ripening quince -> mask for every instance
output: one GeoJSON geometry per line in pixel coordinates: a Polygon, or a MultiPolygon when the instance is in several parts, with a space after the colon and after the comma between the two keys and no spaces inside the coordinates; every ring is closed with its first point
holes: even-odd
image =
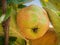
{"type": "Polygon", "coordinates": [[[17,12],[17,23],[19,30],[19,31],[22,35],[24,37],[27,39],[36,39],[41,37],[46,33],[49,28],[49,21],[46,11],[42,8],[38,6],[34,5],[33,5],[23,8],[17,12]]]}

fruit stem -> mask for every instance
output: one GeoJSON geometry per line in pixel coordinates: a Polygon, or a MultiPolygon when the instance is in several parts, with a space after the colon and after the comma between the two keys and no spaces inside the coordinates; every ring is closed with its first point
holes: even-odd
{"type": "Polygon", "coordinates": [[[29,43],[29,40],[26,40],[26,44],[27,43],[26,45],[31,45],[29,43]]]}
{"type": "MultiPolygon", "coordinates": [[[[9,41],[9,19],[10,21],[9,17],[7,20],[2,22],[2,25],[4,30],[4,34],[5,40],[4,41],[4,45],[8,45],[9,41]]],[[[4,16],[6,12],[6,6],[7,8],[6,4],[6,0],[2,0],[2,12],[4,16]]]]}

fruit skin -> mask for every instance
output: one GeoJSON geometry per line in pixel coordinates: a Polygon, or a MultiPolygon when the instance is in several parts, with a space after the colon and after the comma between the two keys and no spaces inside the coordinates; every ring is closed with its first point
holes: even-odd
{"type": "Polygon", "coordinates": [[[60,33],[57,33],[58,41],[58,45],[60,45],[60,33]]]}
{"type": "Polygon", "coordinates": [[[44,35],[44,36],[38,39],[34,40],[30,40],[30,45],[58,45],[56,33],[53,28],[49,28],[49,29],[44,35]]]}
{"type": "Polygon", "coordinates": [[[17,24],[20,30],[19,32],[23,35],[23,37],[27,38],[28,39],[36,39],[43,36],[47,31],[49,27],[49,20],[47,14],[44,9],[41,8],[35,5],[33,5],[26,7],[21,9],[21,10],[18,11],[17,16],[17,24]],[[34,33],[33,29],[39,30],[37,31],[35,31],[34,33]],[[39,29],[36,29],[37,28],[39,29]],[[36,32],[37,32],[37,33],[36,34],[36,32]]]}
{"type": "Polygon", "coordinates": [[[55,29],[55,32],[58,33],[60,32],[60,12],[59,11],[55,11],[55,10],[44,7],[47,12],[51,22],[55,29]]]}

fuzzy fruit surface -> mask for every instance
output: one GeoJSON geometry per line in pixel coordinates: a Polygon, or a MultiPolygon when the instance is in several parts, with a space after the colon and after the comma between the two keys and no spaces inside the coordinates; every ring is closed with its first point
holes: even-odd
{"type": "Polygon", "coordinates": [[[17,16],[17,24],[20,30],[19,31],[23,36],[24,37],[28,39],[36,39],[43,36],[45,34],[49,27],[49,21],[46,11],[40,7],[39,7],[35,5],[33,5],[23,8],[22,9],[18,11],[17,16]]]}

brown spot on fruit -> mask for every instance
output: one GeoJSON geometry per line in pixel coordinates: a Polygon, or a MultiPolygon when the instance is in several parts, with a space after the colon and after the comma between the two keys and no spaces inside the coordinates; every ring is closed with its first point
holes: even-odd
{"type": "Polygon", "coordinates": [[[32,28],[33,32],[36,33],[37,33],[38,29],[39,28],[32,28]]]}

